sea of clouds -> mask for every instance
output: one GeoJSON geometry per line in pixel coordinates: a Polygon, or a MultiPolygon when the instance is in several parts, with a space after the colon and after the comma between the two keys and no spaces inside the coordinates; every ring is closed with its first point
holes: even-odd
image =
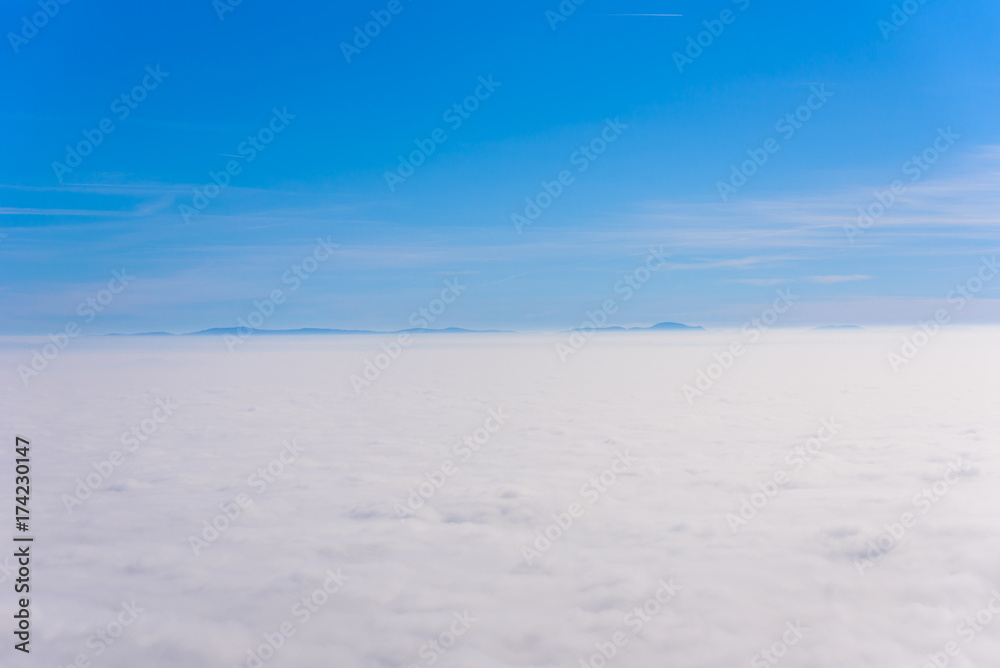
{"type": "Polygon", "coordinates": [[[32,653],[13,652],[12,560],[0,555],[1,663],[6,666],[281,667],[693,667],[988,666],[1000,655],[1000,350],[996,328],[943,329],[902,364],[889,363],[912,330],[770,331],[731,361],[725,355],[740,332],[600,333],[563,362],[554,347],[567,335],[422,335],[393,359],[379,357],[387,336],[254,337],[233,354],[216,337],[76,339],[25,386],[16,371],[41,343],[11,338],[0,344],[2,451],[0,492],[11,501],[14,434],[32,442],[32,653]],[[381,367],[370,385],[352,383],[369,360],[381,367]]]}

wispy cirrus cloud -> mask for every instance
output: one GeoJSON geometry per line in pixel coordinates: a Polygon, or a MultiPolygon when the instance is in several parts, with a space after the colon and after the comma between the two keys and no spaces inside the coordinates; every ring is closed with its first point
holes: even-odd
{"type": "Polygon", "coordinates": [[[762,287],[777,285],[787,283],[791,279],[781,278],[739,278],[737,279],[730,279],[724,282],[741,284],[762,287]]]}
{"type": "Polygon", "coordinates": [[[808,277],[809,281],[817,283],[828,284],[859,281],[869,280],[873,278],[871,275],[855,274],[853,275],[837,275],[815,276],[808,277]]]}

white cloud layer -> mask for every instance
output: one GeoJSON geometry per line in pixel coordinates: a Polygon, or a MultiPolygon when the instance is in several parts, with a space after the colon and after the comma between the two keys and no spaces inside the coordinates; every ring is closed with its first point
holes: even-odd
{"type": "MultiPolygon", "coordinates": [[[[741,336],[738,332],[601,334],[563,364],[549,336],[420,337],[357,396],[350,382],[390,339],[373,337],[252,339],[234,355],[217,339],[76,339],[26,389],[13,372],[34,346],[7,340],[0,349],[3,438],[21,434],[33,443],[33,652],[15,657],[6,626],[2,665],[65,666],[82,654],[95,666],[194,667],[247,665],[248,653],[283,627],[294,632],[263,666],[363,668],[431,665],[429,639],[458,639],[433,665],[495,667],[603,665],[597,656],[623,638],[608,666],[919,666],[954,642],[953,666],[988,666],[1000,653],[1000,617],[972,632],[965,619],[1000,598],[1000,495],[998,483],[997,329],[944,329],[895,373],[886,359],[911,331],[768,332],[689,403],[682,392],[741,336]],[[118,449],[124,459],[71,514],[63,501],[107,460],[118,449]],[[202,531],[224,504],[245,493],[253,502],[214,540],[202,531]],[[397,510],[429,477],[441,484],[404,523],[397,510]],[[572,515],[572,524],[544,550],[535,532],[572,515]],[[110,647],[97,639],[97,629],[117,632],[116,618],[130,623],[110,647]],[[887,550],[886,525],[893,531],[906,512],[913,520],[887,550]],[[736,519],[744,502],[759,505],[743,526],[736,519]],[[188,536],[206,540],[195,556],[188,536]],[[526,564],[523,545],[539,550],[526,564]]],[[[9,577],[1,570],[0,616],[10,625],[13,604],[9,577]]]]}

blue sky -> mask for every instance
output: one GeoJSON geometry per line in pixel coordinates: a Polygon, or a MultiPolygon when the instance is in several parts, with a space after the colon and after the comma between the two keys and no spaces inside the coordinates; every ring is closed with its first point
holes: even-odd
{"type": "MultiPolygon", "coordinates": [[[[28,27],[40,4],[16,0],[3,8],[2,106],[0,181],[0,303],[3,334],[46,333],[60,328],[123,267],[136,277],[84,331],[184,331],[232,325],[275,289],[288,290],[281,276],[312,253],[318,236],[340,245],[276,310],[265,327],[400,328],[451,279],[468,287],[433,325],[534,330],[572,327],[615,292],[616,283],[643,263],[650,248],[664,248],[671,260],[620,307],[611,325],[672,321],[735,327],[771,303],[777,289],[791,289],[801,299],[782,324],[914,324],[927,317],[998,248],[1000,125],[997,120],[1000,6],[986,0],[900,4],[889,1],[827,4],[675,0],[563,3],[564,20],[552,20],[560,2],[429,3],[416,0],[335,3],[245,1],[234,7],[204,0],[163,4],[52,2],[37,31],[28,27]],[[565,171],[573,180],[520,232],[511,220],[565,171]],[[239,173],[198,213],[181,214],[232,160],[239,173]],[[390,188],[386,177],[420,142],[435,149],[412,174],[390,188]],[[869,208],[897,180],[904,186],[891,205],[858,235],[858,207],[869,208]],[[767,160],[722,201],[719,187],[743,161],[766,153],[767,160]],[[66,149],[97,138],[102,122],[114,128],[73,168],[66,149]],[[386,23],[362,48],[343,53],[374,13],[386,23]],[[911,159],[927,150],[936,160],[915,169],[911,159]],[[272,140],[251,153],[249,136],[272,140]],[[778,125],[797,112],[808,120],[778,125]]],[[[1000,319],[1000,281],[985,284],[955,321],[994,322],[1000,319]]]]}

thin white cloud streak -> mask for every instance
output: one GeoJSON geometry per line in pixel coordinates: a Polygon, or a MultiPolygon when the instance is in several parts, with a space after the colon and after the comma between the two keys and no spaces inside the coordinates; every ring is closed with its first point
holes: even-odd
{"type": "Polygon", "coordinates": [[[61,209],[29,207],[0,207],[0,215],[12,216],[17,215],[52,216],[115,217],[123,217],[131,215],[131,212],[116,210],[61,209]]]}
{"type": "MultiPolygon", "coordinates": [[[[818,194],[785,193],[779,196],[735,201],[729,203],[682,201],[653,201],[644,203],[645,210],[633,215],[634,220],[647,222],[651,226],[669,223],[676,237],[675,243],[729,246],[826,247],[831,238],[846,240],[842,226],[858,222],[858,208],[876,202],[875,193],[885,191],[898,175],[880,178],[866,184],[818,194]]],[[[954,239],[1000,239],[1000,147],[987,146],[965,156],[960,168],[947,176],[934,177],[933,173],[917,183],[904,182],[907,189],[867,232],[863,241],[869,244],[899,243],[898,228],[925,235],[947,234],[954,239]],[[887,232],[893,232],[891,239],[882,237],[887,232]]]]}
{"type": "Polygon", "coordinates": [[[859,274],[855,275],[837,275],[815,276],[808,277],[808,281],[819,283],[828,284],[869,280],[873,278],[872,276],[859,274]]]}
{"type": "Polygon", "coordinates": [[[739,279],[730,279],[724,282],[749,285],[761,287],[765,287],[787,283],[791,280],[790,279],[784,278],[743,278],[739,279]]]}

